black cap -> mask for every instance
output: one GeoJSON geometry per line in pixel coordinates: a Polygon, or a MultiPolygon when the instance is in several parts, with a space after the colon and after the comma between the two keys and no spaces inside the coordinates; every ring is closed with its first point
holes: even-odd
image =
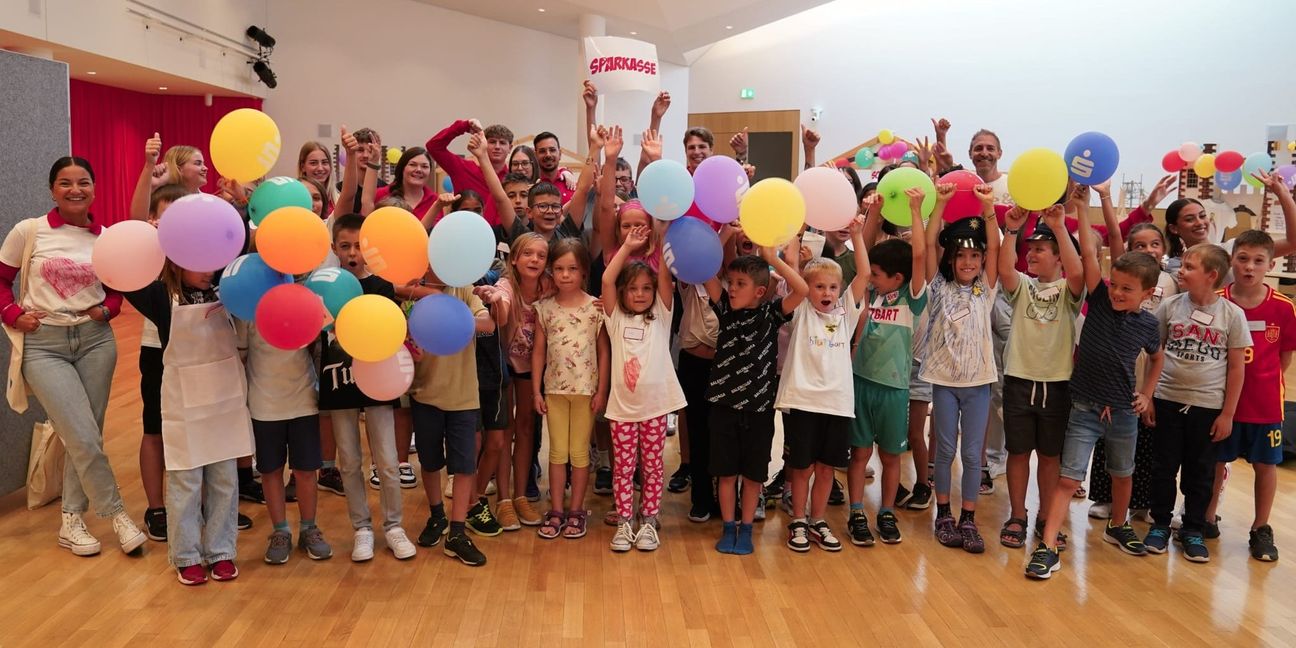
{"type": "Polygon", "coordinates": [[[939,242],[943,248],[969,248],[981,250],[986,249],[985,221],[979,216],[970,216],[946,225],[939,235],[939,242]]]}
{"type": "Polygon", "coordinates": [[[1027,241],[1051,241],[1056,242],[1057,238],[1050,228],[1043,220],[1037,222],[1033,230],[1025,239],[1027,241]]]}

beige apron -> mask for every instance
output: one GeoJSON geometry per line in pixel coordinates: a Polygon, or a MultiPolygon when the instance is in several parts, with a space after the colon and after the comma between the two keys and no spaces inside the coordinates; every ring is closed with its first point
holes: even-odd
{"type": "Polygon", "coordinates": [[[246,375],[236,345],[234,327],[223,305],[216,303],[173,306],[170,337],[163,358],[164,367],[161,407],[165,464],[169,470],[186,470],[253,454],[253,437],[247,399],[246,375]]]}

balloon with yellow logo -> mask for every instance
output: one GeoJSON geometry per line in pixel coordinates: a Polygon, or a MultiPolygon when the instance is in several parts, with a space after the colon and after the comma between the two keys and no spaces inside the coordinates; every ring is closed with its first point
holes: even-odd
{"type": "Polygon", "coordinates": [[[396,147],[387,149],[386,157],[388,164],[396,165],[399,161],[402,155],[402,151],[396,147]]]}
{"type": "Polygon", "coordinates": [[[1216,170],[1216,155],[1209,153],[1202,153],[1196,160],[1193,165],[1194,172],[1201,178],[1212,178],[1216,170]]]}
{"type": "Polygon", "coordinates": [[[1014,162],[1008,174],[1008,188],[1013,201],[1019,206],[1028,210],[1041,210],[1054,204],[1066,190],[1068,174],[1067,166],[1060,154],[1045,148],[1035,148],[1023,152],[1014,162]]]}
{"type": "Polygon", "coordinates": [[[222,117],[213,129],[210,141],[210,152],[212,164],[221,176],[243,183],[249,183],[266,175],[276,162],[281,150],[280,130],[271,118],[259,110],[243,108],[231,112],[222,117]]]}
{"type": "Polygon", "coordinates": [[[781,178],[768,178],[753,185],[744,195],[739,207],[739,221],[746,236],[756,245],[764,247],[775,247],[785,244],[798,234],[805,221],[806,206],[803,196],[793,183],[781,178]]]}

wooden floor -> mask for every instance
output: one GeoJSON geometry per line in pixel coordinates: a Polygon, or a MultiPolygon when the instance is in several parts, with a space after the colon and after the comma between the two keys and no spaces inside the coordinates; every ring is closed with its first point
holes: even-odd
{"type": "MultiPolygon", "coordinates": [[[[1205,566],[1186,562],[1176,547],[1166,556],[1128,557],[1097,538],[1102,523],[1086,518],[1087,502],[1076,500],[1071,509],[1072,548],[1063,555],[1063,568],[1050,582],[1029,582],[1021,575],[1027,552],[1002,548],[994,538],[1007,509],[1006,485],[1000,477],[996,494],[982,498],[978,517],[990,548],[980,557],[939,546],[931,536],[932,511],[900,513],[903,544],[795,554],[784,546],[786,517],[778,512],[757,527],[756,555],[736,558],[713,551],[720,524],[687,522],[688,495],[665,495],[661,548],[653,554],[612,554],[607,547],[613,531],[595,521],[584,540],[540,540],[531,529],[477,540],[490,563],[475,570],[445,557],[439,547],[399,563],[378,543],[379,554],[369,563],[350,562],[351,536],[343,497],[322,492],[319,522],[336,549],[334,559],[315,563],[297,552],[287,565],[270,567],[261,560],[269,525],[263,506],[242,505],[256,525],[239,537],[240,578],[193,588],[178,585],[163,544],[148,542],[142,557],[127,557],[113,547],[107,521],[89,521],[106,548],[98,557],[78,558],[57,547],[58,506],[26,512],[22,492],[0,499],[0,645],[193,646],[228,645],[528,646],[967,645],[1093,646],[1098,645],[1296,645],[1296,510],[1289,499],[1296,490],[1296,475],[1289,466],[1280,470],[1280,499],[1272,517],[1285,562],[1267,565],[1249,559],[1246,542],[1251,516],[1251,470],[1237,463],[1222,508],[1222,539],[1210,543],[1214,560],[1205,566]]],[[[139,519],[145,506],[138,470],[139,413],[137,360],[138,314],[118,318],[119,362],[107,424],[106,447],[128,506],[139,519]]],[[[422,489],[404,490],[406,529],[416,536],[427,516],[422,489]]],[[[831,507],[831,521],[844,537],[845,507],[831,507]]],[[[611,498],[593,496],[590,502],[598,520],[611,498]]],[[[870,514],[877,509],[878,483],[867,490],[870,514]]],[[[677,461],[675,438],[668,448],[668,473],[677,461]]]]}

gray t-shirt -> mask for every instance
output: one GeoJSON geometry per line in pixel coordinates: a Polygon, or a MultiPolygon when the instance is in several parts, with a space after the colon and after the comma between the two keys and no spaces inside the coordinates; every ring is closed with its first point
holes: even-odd
{"type": "Polygon", "coordinates": [[[1220,410],[1223,406],[1227,375],[1228,349],[1251,347],[1252,343],[1244,312],[1236,304],[1217,296],[1212,304],[1204,306],[1193,303],[1188,293],[1180,293],[1164,299],[1157,313],[1166,361],[1154,396],[1181,404],[1220,410]]]}

